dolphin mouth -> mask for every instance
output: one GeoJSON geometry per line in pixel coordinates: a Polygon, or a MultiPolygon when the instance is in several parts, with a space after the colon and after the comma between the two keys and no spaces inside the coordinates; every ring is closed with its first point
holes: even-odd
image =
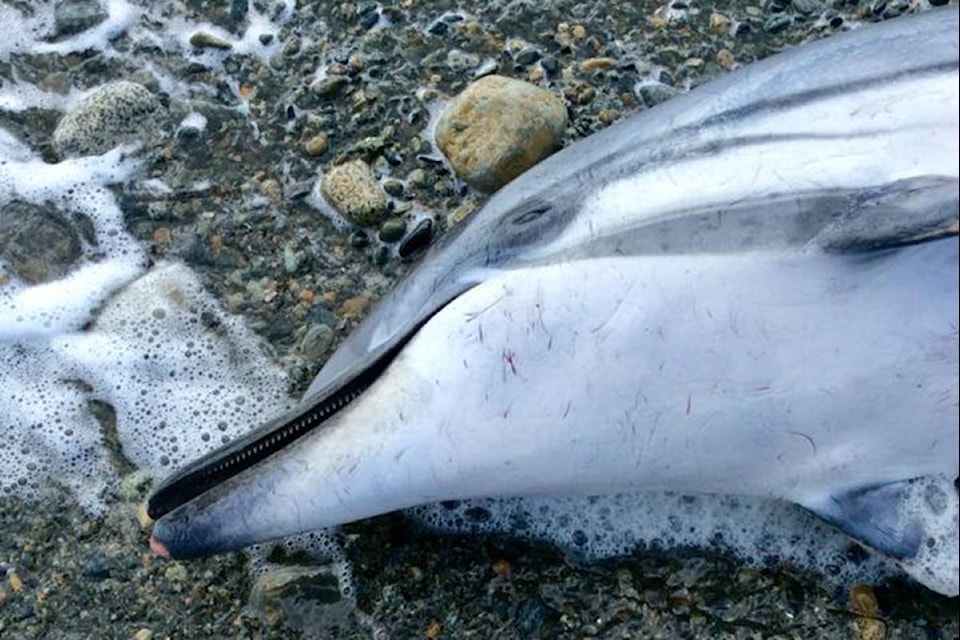
{"type": "Polygon", "coordinates": [[[150,518],[156,521],[175,509],[255,465],[322,426],[330,418],[356,399],[379,377],[410,338],[423,325],[417,325],[413,330],[393,341],[371,352],[348,371],[337,377],[324,388],[302,400],[295,406],[243,436],[224,446],[214,450],[170,475],[153,492],[148,499],[146,509],[150,518]]]}
{"type": "Polygon", "coordinates": [[[461,292],[473,285],[467,285],[454,291],[433,309],[384,342],[357,359],[352,366],[338,374],[326,385],[303,398],[293,407],[233,441],[208,453],[171,474],[154,489],[147,502],[146,509],[148,516],[155,521],[284,449],[308,434],[315,431],[366,391],[381,375],[410,340],[429,320],[461,292]]]}

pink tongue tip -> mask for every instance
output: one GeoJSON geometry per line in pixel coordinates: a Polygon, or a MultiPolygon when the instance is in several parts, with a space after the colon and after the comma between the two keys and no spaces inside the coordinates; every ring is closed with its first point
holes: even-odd
{"type": "Polygon", "coordinates": [[[159,556],[167,560],[172,559],[168,551],[164,545],[155,538],[151,536],[149,543],[151,550],[159,556]]]}

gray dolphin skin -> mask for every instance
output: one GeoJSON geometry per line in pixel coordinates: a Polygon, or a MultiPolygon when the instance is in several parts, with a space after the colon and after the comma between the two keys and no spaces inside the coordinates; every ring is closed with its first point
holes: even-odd
{"type": "Polygon", "coordinates": [[[576,495],[654,491],[762,496],[800,504],[896,562],[921,583],[944,594],[958,593],[958,202],[958,9],[953,6],[858,29],[756,63],[598,133],[550,157],[496,193],[469,222],[454,230],[378,306],[326,364],[297,407],[172,475],[151,496],[147,511],[157,520],[150,545],[163,556],[191,559],[294,533],[348,522],[428,502],[481,496],[576,495]]]}

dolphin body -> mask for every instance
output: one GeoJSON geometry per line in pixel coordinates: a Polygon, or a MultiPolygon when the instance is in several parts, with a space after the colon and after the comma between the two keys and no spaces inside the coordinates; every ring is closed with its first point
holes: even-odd
{"type": "Polygon", "coordinates": [[[897,561],[920,582],[945,594],[958,592],[958,93],[958,10],[954,7],[864,28],[791,50],[740,70],[574,144],[544,161],[494,195],[468,223],[453,231],[366,319],[325,365],[297,407],[179,471],[153,492],[147,510],[156,519],[151,546],[166,557],[188,558],[221,552],[288,534],[344,523],[428,502],[482,496],[660,491],[761,496],[796,502],[897,561]]]}

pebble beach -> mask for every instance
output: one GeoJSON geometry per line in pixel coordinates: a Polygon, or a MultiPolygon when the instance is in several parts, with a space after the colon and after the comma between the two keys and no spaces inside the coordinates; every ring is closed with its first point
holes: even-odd
{"type": "MultiPolygon", "coordinates": [[[[118,207],[129,247],[102,226],[39,199],[13,197],[0,188],[0,285],[31,287],[58,281],[82,264],[126,259],[132,273],[173,262],[187,266],[205,293],[199,323],[214,333],[248,332],[265,362],[250,404],[275,410],[302,393],[323,362],[377,300],[455,225],[462,224],[490,193],[556,149],[746,64],[816,38],[947,3],[940,1],[775,0],[744,2],[405,0],[396,3],[257,0],[150,2],[139,0],[0,1],[0,163],[67,164],[122,147],[137,166],[104,187],[118,207]]],[[[549,544],[501,535],[438,534],[398,513],[356,523],[333,535],[351,574],[346,595],[337,572],[292,552],[273,560],[271,571],[252,571],[242,552],[186,563],[164,561],[151,553],[141,508],[154,474],[176,466],[192,445],[165,439],[164,450],[135,454],[117,433],[117,414],[107,401],[86,404],[100,426],[101,472],[94,509],[76,494],[90,474],[47,469],[51,485],[20,493],[33,468],[0,467],[19,479],[0,482],[0,636],[14,640],[247,638],[754,639],[946,640],[960,637],[957,598],[945,598],[904,579],[834,590],[803,569],[780,563],[756,568],[714,549],[643,550],[629,556],[587,563],[549,544]]],[[[213,447],[220,436],[215,427],[197,436],[197,446],[213,447]]],[[[19,444],[20,433],[0,422],[0,435],[19,444]]],[[[93,383],[62,372],[57,379],[78,387],[93,383]]]]}

